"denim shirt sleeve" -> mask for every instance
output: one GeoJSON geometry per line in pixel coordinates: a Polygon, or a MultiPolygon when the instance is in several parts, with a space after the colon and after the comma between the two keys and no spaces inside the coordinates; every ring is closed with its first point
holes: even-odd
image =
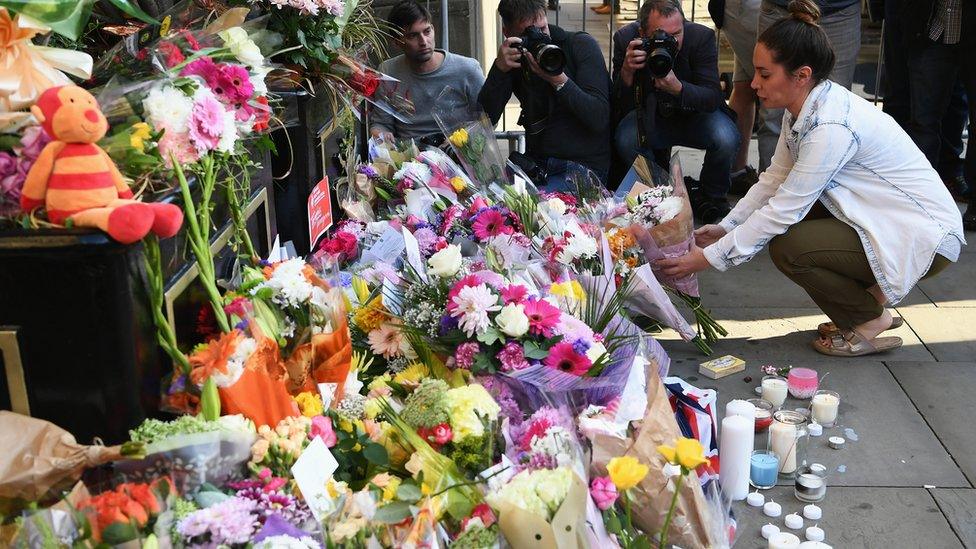
{"type": "MultiPolygon", "coordinates": [[[[728,233],[740,225],[756,210],[766,204],[775,193],[777,188],[786,180],[794,163],[786,143],[785,133],[781,133],[769,167],[759,175],[759,179],[739,201],[729,214],[718,224],[728,233]]],[[[783,126],[789,128],[788,124],[783,126]]]]}
{"type": "MultiPolygon", "coordinates": [[[[798,144],[798,153],[796,161],[778,189],[769,184],[775,177],[768,178],[769,183],[754,192],[750,190],[747,197],[751,197],[750,203],[742,207],[744,212],[771,191],[771,195],[764,204],[753,210],[744,221],[718,241],[705,249],[704,253],[710,264],[721,271],[748,261],[765,246],[770,239],[785,232],[790,226],[801,221],[835,175],[855,154],[858,144],[855,136],[847,125],[836,123],[824,123],[814,127],[803,136],[798,144]]],[[[785,146],[778,146],[775,156],[783,156],[785,146]]],[[[790,131],[789,127],[785,127],[784,132],[790,131]]]]}

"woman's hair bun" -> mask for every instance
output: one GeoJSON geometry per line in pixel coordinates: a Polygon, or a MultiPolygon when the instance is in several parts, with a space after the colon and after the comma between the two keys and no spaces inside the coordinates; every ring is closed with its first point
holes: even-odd
{"type": "Polygon", "coordinates": [[[788,9],[791,18],[812,25],[817,25],[822,13],[814,0],[793,0],[789,2],[788,9]]]}

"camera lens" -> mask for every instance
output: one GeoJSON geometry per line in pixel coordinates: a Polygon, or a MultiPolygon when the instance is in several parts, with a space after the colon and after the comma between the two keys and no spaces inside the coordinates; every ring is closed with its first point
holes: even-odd
{"type": "Polygon", "coordinates": [[[648,68],[654,76],[660,78],[665,76],[672,70],[673,64],[673,59],[669,51],[664,48],[657,48],[651,52],[648,61],[648,68]]]}
{"type": "Polygon", "coordinates": [[[565,67],[566,61],[565,54],[559,47],[552,45],[544,45],[535,52],[536,59],[541,69],[548,74],[555,76],[562,73],[565,67]]]}

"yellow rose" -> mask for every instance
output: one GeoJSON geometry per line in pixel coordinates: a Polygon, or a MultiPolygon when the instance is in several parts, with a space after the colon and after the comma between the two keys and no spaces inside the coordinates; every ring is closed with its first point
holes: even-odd
{"type": "Polygon", "coordinates": [[[648,467],[640,463],[636,458],[629,456],[612,458],[608,464],[607,469],[612,482],[619,491],[627,490],[637,485],[648,473],[648,467]]]}
{"type": "Polygon", "coordinates": [[[131,128],[130,139],[130,145],[141,152],[143,152],[145,148],[144,140],[149,139],[151,136],[150,126],[144,122],[135,123],[131,128]]]}
{"type": "Polygon", "coordinates": [[[302,392],[293,399],[298,405],[303,416],[308,417],[313,417],[321,415],[324,411],[323,403],[320,394],[311,392],[302,392]]]}
{"type": "Polygon", "coordinates": [[[462,128],[453,132],[449,138],[450,143],[458,148],[463,148],[468,142],[469,137],[466,129],[462,128]]]}
{"type": "Polygon", "coordinates": [[[688,470],[692,470],[708,461],[704,454],[704,449],[698,440],[687,438],[679,438],[675,447],[671,447],[664,445],[658,446],[658,452],[662,454],[670,463],[680,466],[688,470]]]}
{"type": "Polygon", "coordinates": [[[459,176],[456,176],[450,179],[450,183],[455,192],[459,193],[464,191],[466,188],[466,184],[463,178],[459,176]]]}

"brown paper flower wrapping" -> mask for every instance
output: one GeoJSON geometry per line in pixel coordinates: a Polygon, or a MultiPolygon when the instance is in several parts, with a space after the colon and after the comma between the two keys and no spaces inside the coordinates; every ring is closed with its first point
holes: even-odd
{"type": "Polygon", "coordinates": [[[78,480],[85,469],[121,458],[121,447],[87,446],[78,444],[73,435],[50,422],[0,410],[0,445],[4,450],[0,455],[0,498],[21,498],[31,501],[37,501],[48,495],[50,491],[69,487],[78,480]]]}
{"type": "MultiPolygon", "coordinates": [[[[597,434],[593,439],[593,453],[592,468],[595,475],[607,475],[606,466],[611,458],[619,456],[631,456],[649,466],[650,473],[631,491],[634,525],[650,535],[659,533],[664,524],[674,492],[674,484],[664,474],[665,459],[656,449],[661,444],[673,445],[681,435],[665,389],[658,375],[656,364],[649,364],[647,370],[648,407],[636,439],[624,439],[604,434],[597,434]]],[[[722,545],[709,538],[708,522],[711,518],[706,501],[696,475],[693,471],[682,484],[674,516],[669,531],[668,542],[686,549],[704,549],[722,545]]]]}
{"type": "Polygon", "coordinates": [[[579,476],[574,474],[572,483],[565,499],[550,521],[536,514],[525,511],[509,504],[499,510],[499,527],[509,545],[514,549],[589,549],[590,546],[586,535],[585,522],[587,501],[589,494],[586,485],[579,476]]]}

